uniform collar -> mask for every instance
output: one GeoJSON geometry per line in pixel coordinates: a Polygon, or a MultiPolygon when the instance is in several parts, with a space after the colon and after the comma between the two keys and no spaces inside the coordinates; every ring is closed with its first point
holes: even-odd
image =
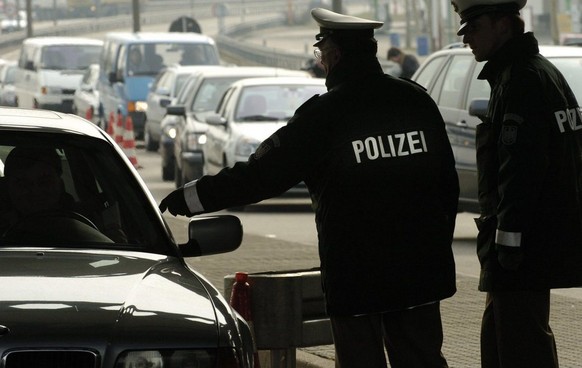
{"type": "Polygon", "coordinates": [[[522,60],[527,59],[539,53],[538,42],[531,31],[512,38],[503,45],[487,63],[486,63],[478,77],[478,79],[484,79],[491,81],[495,79],[497,75],[501,73],[506,67],[516,62],[516,60],[522,60]]]}
{"type": "Polygon", "coordinates": [[[343,83],[354,80],[360,81],[372,74],[383,74],[382,68],[376,57],[354,55],[350,57],[342,58],[326,77],[326,84],[328,91],[338,86],[343,83]]]}

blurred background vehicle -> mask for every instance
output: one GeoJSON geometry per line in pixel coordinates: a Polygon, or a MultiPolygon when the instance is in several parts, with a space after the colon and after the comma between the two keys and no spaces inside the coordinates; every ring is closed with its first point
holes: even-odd
{"type": "Polygon", "coordinates": [[[147,108],[144,132],[144,139],[145,149],[149,151],[155,151],[159,148],[159,144],[161,135],[161,121],[166,113],[166,106],[170,104],[175,98],[189,76],[200,70],[208,68],[220,68],[220,66],[193,65],[187,66],[183,66],[176,64],[162,69],[153,81],[146,98],[147,108]]]}
{"type": "Polygon", "coordinates": [[[269,78],[257,78],[240,80],[232,84],[226,92],[216,110],[217,114],[208,115],[205,120],[208,124],[207,141],[203,147],[204,157],[204,174],[215,174],[226,167],[232,167],[238,162],[246,162],[251,154],[255,152],[260,144],[277,130],[286,125],[288,121],[294,114],[296,109],[313,96],[327,92],[324,79],[318,78],[276,77],[269,78]]]}
{"type": "Polygon", "coordinates": [[[99,74],[99,64],[91,64],[84,74],[79,87],[77,88],[73,97],[72,112],[77,115],[91,121],[101,128],[106,128],[105,123],[105,119],[103,119],[98,90],[97,89],[97,82],[99,74]]]}
{"type": "Polygon", "coordinates": [[[190,54],[200,55],[199,65],[220,65],[219,52],[213,39],[207,36],[193,33],[163,32],[113,32],[105,35],[104,52],[100,61],[100,72],[98,87],[105,117],[121,115],[124,122],[131,116],[135,133],[136,139],[144,139],[145,123],[148,106],[146,100],[150,84],[164,67],[171,65],[186,63],[182,58],[188,58],[190,54]]]}
{"type": "Polygon", "coordinates": [[[4,13],[0,15],[0,29],[1,33],[9,33],[21,30],[26,28],[27,26],[26,11],[21,10],[17,12],[12,12],[9,14],[4,13]]]}
{"type": "MultiPolygon", "coordinates": [[[[444,119],[448,136],[454,152],[460,184],[460,191],[459,210],[478,213],[476,150],[475,142],[476,128],[481,121],[478,117],[469,115],[469,106],[474,99],[488,99],[490,94],[490,86],[486,80],[476,79],[485,63],[477,63],[470,49],[466,47],[454,47],[432,53],[420,67],[415,74],[412,79],[426,88],[431,96],[436,102],[444,119]]],[[[566,46],[540,46],[540,52],[559,68],[569,83],[580,103],[582,103],[582,48],[566,46]]]]}
{"type": "Polygon", "coordinates": [[[103,42],[97,39],[77,37],[32,37],[25,40],[21,47],[15,81],[16,103],[19,107],[47,109],[64,112],[72,112],[73,95],[80,84],[83,74],[90,65],[98,62],[102,48],[103,42]]]}
{"type": "Polygon", "coordinates": [[[269,67],[248,67],[225,68],[203,71],[191,87],[185,99],[185,105],[167,106],[167,114],[182,116],[175,125],[176,135],[174,142],[175,173],[173,178],[178,188],[185,183],[198,178],[203,175],[204,160],[203,155],[203,146],[206,142],[206,131],[208,126],[205,121],[206,116],[215,111],[224,93],[233,82],[245,78],[286,76],[291,77],[311,77],[307,71],[291,70],[269,67]]]}
{"type": "Polygon", "coordinates": [[[0,64],[0,106],[16,106],[16,100],[14,84],[17,67],[16,61],[9,61],[3,64],[0,64]]]}

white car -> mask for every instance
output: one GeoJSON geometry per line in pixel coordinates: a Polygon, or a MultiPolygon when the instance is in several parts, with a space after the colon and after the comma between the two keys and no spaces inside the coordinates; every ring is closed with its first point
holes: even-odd
{"type": "Polygon", "coordinates": [[[204,147],[204,172],[213,175],[225,167],[231,167],[237,162],[246,162],[262,141],[287,124],[288,120],[294,115],[296,109],[313,96],[327,92],[324,79],[314,78],[280,77],[244,79],[232,84],[225,94],[217,109],[217,114],[207,116],[206,121],[208,125],[207,136],[207,141],[204,147]]]}
{"type": "Polygon", "coordinates": [[[73,97],[72,110],[73,113],[86,119],[105,129],[105,125],[100,106],[99,93],[96,86],[99,74],[99,64],[92,64],[85,72],[82,78],[80,86],[76,89],[73,97]]]}
{"type": "Polygon", "coordinates": [[[15,106],[16,102],[14,84],[17,65],[15,61],[8,61],[0,66],[0,106],[15,106]]]}

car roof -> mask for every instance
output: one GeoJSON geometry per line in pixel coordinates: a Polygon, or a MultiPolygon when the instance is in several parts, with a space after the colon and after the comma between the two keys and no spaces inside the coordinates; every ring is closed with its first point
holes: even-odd
{"type": "Polygon", "coordinates": [[[103,45],[103,41],[97,39],[80,37],[70,37],[50,36],[45,37],[33,37],[25,39],[23,43],[30,44],[34,44],[42,46],[49,45],[87,45],[94,45],[101,46],[103,45]]]}
{"type": "Polygon", "coordinates": [[[40,109],[31,109],[3,107],[0,110],[0,131],[5,130],[18,130],[32,132],[55,133],[82,135],[100,138],[105,140],[103,132],[92,123],[82,118],[75,115],[40,109]]]}
{"type": "Polygon", "coordinates": [[[205,70],[209,70],[222,68],[226,68],[226,66],[218,65],[191,65],[183,66],[179,64],[176,64],[165,67],[162,71],[172,71],[178,74],[192,74],[197,72],[201,72],[205,70]]]}
{"type": "Polygon", "coordinates": [[[272,76],[309,77],[310,75],[308,72],[304,71],[272,67],[250,66],[242,66],[238,67],[229,67],[210,69],[202,71],[202,78],[230,77],[247,76],[251,77],[260,76],[272,76]]]}
{"type": "Polygon", "coordinates": [[[105,39],[113,39],[128,43],[150,43],[169,42],[192,43],[206,43],[215,44],[214,40],[210,37],[205,35],[189,32],[110,32],[106,34],[105,39]]]}
{"type": "Polygon", "coordinates": [[[242,79],[232,84],[234,85],[243,87],[254,86],[277,85],[308,85],[325,86],[325,79],[321,78],[303,77],[265,77],[242,79]]]}
{"type": "MultiPolygon", "coordinates": [[[[582,57],[582,47],[570,46],[548,45],[539,45],[540,53],[546,57],[552,58],[553,57],[582,57]]],[[[471,54],[472,52],[469,46],[459,47],[453,47],[447,46],[447,48],[439,50],[430,55],[431,58],[435,57],[439,55],[458,54],[471,54]]]]}

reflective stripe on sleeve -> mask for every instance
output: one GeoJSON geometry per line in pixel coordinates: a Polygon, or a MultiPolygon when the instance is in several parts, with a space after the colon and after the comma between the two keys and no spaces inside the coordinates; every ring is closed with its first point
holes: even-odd
{"type": "Polygon", "coordinates": [[[191,213],[199,213],[205,211],[200,201],[197,193],[196,184],[197,180],[184,184],[184,195],[186,203],[191,213]]]}
{"type": "Polygon", "coordinates": [[[520,247],[521,243],[521,235],[523,235],[519,232],[506,232],[498,229],[496,233],[496,243],[502,245],[512,247],[520,247]]]}

